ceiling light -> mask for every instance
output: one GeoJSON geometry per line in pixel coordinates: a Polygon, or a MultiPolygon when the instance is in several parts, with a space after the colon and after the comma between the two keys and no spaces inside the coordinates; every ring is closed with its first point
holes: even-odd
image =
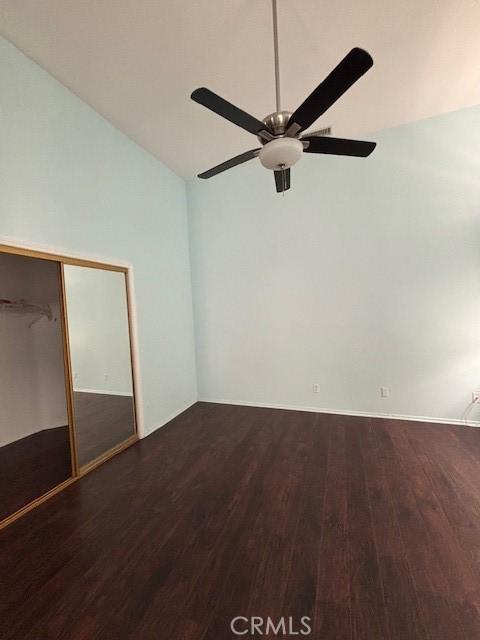
{"type": "Polygon", "coordinates": [[[294,138],[284,137],[275,139],[265,144],[259,152],[259,159],[264,167],[271,170],[277,170],[290,168],[301,158],[303,151],[303,146],[299,139],[294,138]]]}

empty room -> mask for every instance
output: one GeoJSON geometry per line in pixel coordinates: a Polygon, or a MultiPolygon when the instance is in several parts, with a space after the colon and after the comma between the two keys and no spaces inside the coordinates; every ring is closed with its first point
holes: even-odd
{"type": "Polygon", "coordinates": [[[238,638],[310,638],[314,640],[480,640],[480,3],[470,0],[341,1],[287,0],[1,0],[0,19],[0,640],[234,640],[238,638]]]}

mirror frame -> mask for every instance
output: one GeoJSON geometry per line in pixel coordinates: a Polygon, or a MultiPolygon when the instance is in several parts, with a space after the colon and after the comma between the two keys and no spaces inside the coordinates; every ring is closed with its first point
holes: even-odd
{"type": "Polygon", "coordinates": [[[61,326],[63,349],[66,396],[72,471],[70,478],[30,502],[0,521],[0,529],[4,528],[34,508],[38,506],[117,454],[139,441],[138,428],[138,406],[137,402],[138,384],[135,336],[133,325],[132,298],[129,279],[131,274],[131,268],[92,260],[73,257],[5,244],[0,244],[0,253],[4,253],[52,261],[57,263],[58,270],[61,326]],[[134,433],[124,441],[113,447],[82,467],[79,464],[75,430],[75,418],[73,404],[73,378],[69,339],[66,299],[64,265],[79,266],[124,273],[129,336],[130,358],[133,394],[134,424],[134,433]]]}

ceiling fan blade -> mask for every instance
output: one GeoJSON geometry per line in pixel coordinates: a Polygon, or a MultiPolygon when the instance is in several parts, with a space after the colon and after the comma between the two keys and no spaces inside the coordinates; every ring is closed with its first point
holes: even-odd
{"type": "Polygon", "coordinates": [[[276,186],[276,192],[280,193],[290,189],[290,168],[287,169],[274,171],[275,180],[276,186]]]}
{"type": "Polygon", "coordinates": [[[376,146],[376,142],[370,142],[337,138],[317,136],[306,136],[300,139],[303,142],[307,141],[309,143],[308,147],[304,149],[304,152],[309,153],[330,154],[337,155],[361,157],[367,157],[372,153],[376,146]]]}
{"type": "Polygon", "coordinates": [[[347,55],[304,101],[290,117],[287,129],[288,135],[294,135],[300,131],[304,130],[313,124],[317,118],[323,114],[330,107],[373,65],[373,59],[364,49],[354,48],[347,55]]]}
{"type": "Polygon", "coordinates": [[[197,176],[202,179],[206,179],[214,176],[226,170],[250,160],[257,156],[260,149],[259,148],[250,150],[234,157],[204,172],[197,176]]]}
{"type": "Polygon", "coordinates": [[[200,104],[247,131],[255,135],[259,135],[268,140],[272,139],[272,135],[268,131],[266,125],[262,122],[224,99],[213,92],[206,88],[202,87],[193,91],[191,95],[191,99],[200,104]]]}

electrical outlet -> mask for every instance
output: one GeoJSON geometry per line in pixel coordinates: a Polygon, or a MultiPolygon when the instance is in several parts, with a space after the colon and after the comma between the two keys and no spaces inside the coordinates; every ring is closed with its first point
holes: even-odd
{"type": "Polygon", "coordinates": [[[480,400],[480,391],[473,391],[472,394],[472,402],[479,402],[480,400]]]}
{"type": "Polygon", "coordinates": [[[320,385],[318,383],[314,383],[313,386],[313,392],[315,393],[319,393],[320,391],[320,385]]]}
{"type": "Polygon", "coordinates": [[[380,394],[382,398],[386,398],[390,396],[390,388],[388,387],[382,386],[380,389],[380,394]]]}

